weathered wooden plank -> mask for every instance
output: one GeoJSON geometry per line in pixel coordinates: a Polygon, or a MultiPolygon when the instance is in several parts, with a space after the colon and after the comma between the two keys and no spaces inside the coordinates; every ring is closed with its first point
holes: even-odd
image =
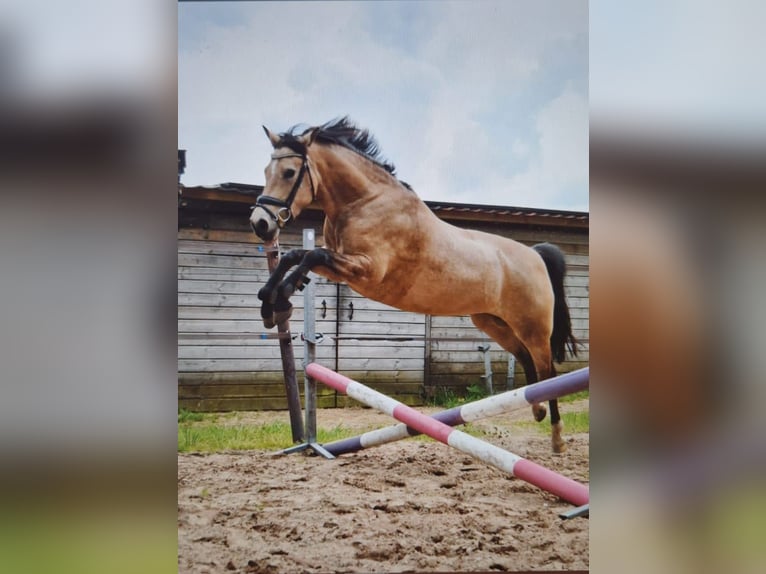
{"type": "MultiPolygon", "coordinates": [[[[198,346],[180,346],[177,351],[179,359],[280,359],[279,348],[275,341],[270,341],[270,345],[246,346],[242,345],[198,346]]],[[[409,346],[376,346],[372,347],[365,347],[343,348],[344,356],[361,356],[372,359],[410,359],[423,361],[423,353],[422,346],[417,347],[409,346]]],[[[323,360],[335,359],[335,345],[323,343],[316,346],[317,358],[323,360]]],[[[295,344],[295,355],[299,360],[303,355],[303,345],[295,344]]]]}
{"type": "Polygon", "coordinates": [[[265,251],[262,244],[227,242],[195,241],[185,240],[178,240],[177,245],[178,253],[193,254],[222,255],[249,256],[259,255],[265,257],[265,251]]]}
{"type": "Polygon", "coordinates": [[[264,273],[253,273],[252,277],[252,281],[233,280],[224,279],[223,277],[200,280],[194,280],[180,279],[177,283],[177,292],[182,293],[211,294],[233,294],[256,295],[258,291],[268,279],[268,275],[264,273]]]}
{"type": "MultiPolygon", "coordinates": [[[[268,331],[264,329],[263,324],[260,318],[253,314],[253,319],[241,319],[237,320],[227,319],[218,320],[204,319],[178,319],[178,333],[205,333],[209,334],[222,333],[239,333],[255,335],[263,333],[277,333],[274,329],[268,331]]],[[[334,331],[334,326],[331,322],[318,321],[317,331],[328,334],[334,331]]],[[[296,333],[300,332],[299,328],[300,324],[297,324],[291,328],[296,333]]]]}
{"type": "MultiPolygon", "coordinates": [[[[358,349],[361,352],[367,352],[375,348],[387,349],[393,352],[395,349],[404,348],[423,349],[425,342],[421,335],[417,336],[412,336],[412,339],[408,339],[409,335],[402,335],[403,340],[398,340],[394,339],[390,340],[364,339],[343,339],[339,341],[344,352],[351,353],[358,349]]],[[[330,338],[334,338],[333,334],[330,338]]]]}
{"type": "Polygon", "coordinates": [[[265,265],[265,255],[254,254],[250,256],[207,255],[201,254],[194,254],[178,253],[178,264],[189,267],[225,268],[244,269],[262,269],[265,265]]]}
{"type": "Polygon", "coordinates": [[[412,382],[423,383],[423,371],[389,371],[367,371],[342,369],[338,372],[354,380],[361,382],[366,385],[373,386],[378,383],[387,382],[412,382]]]}
{"type": "Polygon", "coordinates": [[[177,302],[179,306],[179,318],[182,307],[211,307],[260,309],[261,302],[256,295],[234,294],[210,293],[188,293],[178,292],[177,298],[177,302]]]}
{"type": "Polygon", "coordinates": [[[347,310],[349,302],[353,303],[356,317],[356,311],[367,310],[372,311],[387,312],[402,313],[403,311],[391,306],[365,298],[358,294],[350,290],[346,285],[341,286],[340,301],[341,307],[347,310]]]}
{"type": "MultiPolygon", "coordinates": [[[[231,280],[225,275],[219,278],[199,279],[195,280],[183,279],[178,280],[177,289],[179,293],[214,294],[232,294],[257,295],[260,288],[264,286],[269,277],[268,273],[253,273],[253,281],[231,280]]],[[[330,298],[335,299],[335,286],[326,282],[316,281],[315,286],[316,298],[330,298]]],[[[302,297],[295,295],[293,305],[302,305],[302,297]]]]}
{"type": "MultiPolygon", "coordinates": [[[[177,359],[212,360],[231,360],[235,359],[242,360],[275,360],[281,358],[279,347],[276,341],[271,341],[271,345],[249,346],[234,346],[230,345],[224,346],[179,346],[177,352],[177,359]]],[[[316,350],[317,358],[323,360],[335,359],[335,348],[331,345],[317,345],[316,350]]],[[[294,354],[297,360],[303,358],[303,344],[294,344],[294,354]]],[[[416,358],[416,350],[411,350],[409,354],[405,352],[400,353],[403,357],[416,358]]]]}
{"type": "Polygon", "coordinates": [[[480,344],[490,344],[490,353],[506,352],[499,344],[493,341],[489,340],[485,343],[469,341],[445,340],[431,339],[430,342],[432,354],[437,351],[461,351],[473,353],[479,353],[477,346],[480,344]]]}
{"type": "MultiPolygon", "coordinates": [[[[221,242],[248,243],[257,246],[263,244],[262,240],[256,236],[251,229],[232,230],[212,229],[190,228],[180,228],[177,236],[179,240],[221,242]]],[[[289,246],[300,247],[302,243],[302,232],[285,229],[280,234],[280,246],[284,249],[289,246]]],[[[317,230],[318,234],[317,239],[321,236],[321,226],[317,230]]]]}
{"type": "MultiPolygon", "coordinates": [[[[243,384],[272,385],[283,390],[281,365],[277,364],[273,370],[233,372],[178,372],[178,384],[189,385],[243,384]]],[[[422,372],[412,371],[375,372],[343,370],[342,374],[359,381],[372,384],[423,384],[422,372]]],[[[303,387],[303,369],[298,369],[296,373],[299,384],[303,387]]]]}
{"type": "MultiPolygon", "coordinates": [[[[197,412],[221,412],[271,410],[286,411],[287,403],[285,398],[276,397],[260,398],[254,397],[250,398],[234,398],[182,399],[178,401],[178,407],[197,412]]],[[[358,402],[343,395],[335,397],[317,397],[317,408],[329,408],[351,406],[362,406],[358,402]]],[[[393,396],[401,402],[410,406],[421,406],[424,402],[420,395],[399,394],[393,396]]],[[[285,421],[288,422],[287,413],[285,413],[285,421]]],[[[343,417],[340,410],[338,416],[343,417]]],[[[289,447],[289,443],[284,446],[289,447]]]]}
{"type": "MultiPolygon", "coordinates": [[[[259,384],[222,384],[212,385],[202,384],[196,385],[178,384],[178,398],[188,399],[191,398],[202,398],[225,397],[229,398],[244,397],[277,397],[284,396],[285,392],[284,385],[274,384],[267,385],[259,384]]],[[[334,396],[335,392],[331,389],[323,388],[321,389],[317,388],[317,396],[334,396]]],[[[303,389],[300,389],[300,394],[303,398],[303,389]]]]}
{"type": "MultiPolygon", "coordinates": [[[[183,333],[234,333],[257,334],[266,332],[259,317],[253,311],[252,318],[214,320],[210,319],[178,319],[178,332],[183,333]]],[[[340,337],[368,336],[415,337],[424,337],[423,325],[416,323],[347,323],[343,322],[340,326],[340,337]]],[[[329,336],[334,335],[334,326],[329,324],[317,325],[317,331],[329,336]]],[[[299,333],[299,321],[292,329],[299,333]]],[[[477,331],[477,339],[482,335],[477,331]]]]}
{"type": "Polygon", "coordinates": [[[262,241],[251,230],[247,231],[226,231],[215,229],[187,228],[179,228],[177,235],[178,240],[199,241],[231,242],[242,243],[250,243],[256,245],[261,245],[262,241]]]}
{"type": "MultiPolygon", "coordinates": [[[[193,384],[179,383],[178,388],[178,398],[243,397],[279,397],[284,395],[284,384],[227,383],[211,384],[193,384]]],[[[416,382],[403,383],[399,382],[382,382],[373,384],[375,390],[387,394],[407,394],[418,395],[423,393],[423,384],[416,382]]],[[[328,387],[318,384],[317,389],[317,396],[335,396],[335,391],[328,387]]],[[[302,400],[304,396],[304,388],[300,387],[300,394],[302,400]]]]}
{"type": "Polygon", "coordinates": [[[570,265],[575,266],[589,266],[589,255],[573,255],[565,253],[565,260],[568,266],[570,265]]]}
{"type": "MultiPolygon", "coordinates": [[[[431,349],[431,357],[432,363],[472,363],[472,362],[484,364],[484,353],[478,351],[475,347],[472,349],[450,350],[448,351],[431,349]]],[[[498,350],[490,350],[489,355],[491,363],[507,362],[509,354],[508,352],[498,348],[498,350]]]]}
{"type": "Polygon", "coordinates": [[[248,269],[217,268],[215,267],[200,267],[178,266],[177,277],[179,279],[211,281],[215,280],[222,281],[259,282],[263,282],[264,273],[267,276],[267,272],[260,268],[248,269]]]}
{"type": "MultiPolygon", "coordinates": [[[[181,333],[178,338],[178,347],[185,346],[267,346],[276,345],[276,341],[269,339],[263,340],[254,335],[239,333],[222,333],[205,335],[204,333],[181,333]]],[[[369,350],[379,348],[384,349],[411,348],[424,349],[424,339],[397,341],[386,341],[351,339],[344,339],[342,343],[344,353],[365,353],[369,350]]],[[[319,345],[325,347],[335,345],[334,334],[326,330],[317,332],[323,332],[325,339],[319,345]]],[[[292,331],[294,345],[298,345],[301,340],[294,337],[301,335],[297,328],[292,331]]]]}
{"type": "Polygon", "coordinates": [[[425,322],[425,316],[421,314],[395,310],[372,310],[360,309],[354,306],[353,312],[346,306],[342,304],[338,310],[332,309],[340,314],[341,328],[346,325],[354,323],[372,323],[376,324],[387,323],[408,323],[418,325],[422,333],[425,322]]]}
{"type": "MultiPolygon", "coordinates": [[[[431,377],[446,374],[470,374],[483,375],[485,371],[483,362],[466,362],[462,363],[446,362],[432,361],[430,368],[431,377]]],[[[498,370],[503,369],[507,371],[507,367],[503,367],[500,361],[493,364],[493,372],[496,366],[498,370]]]]}
{"type": "MultiPolygon", "coordinates": [[[[564,283],[565,287],[588,287],[590,282],[590,277],[586,274],[582,274],[574,275],[566,274],[564,283]]],[[[590,292],[586,289],[586,294],[590,292]]]]}
{"type": "MultiPolygon", "coordinates": [[[[511,229],[507,229],[497,226],[492,227],[495,234],[507,237],[530,246],[537,243],[546,242],[552,243],[556,245],[565,252],[569,252],[576,247],[588,247],[589,240],[588,233],[565,231],[541,230],[540,229],[528,230],[519,228],[511,229]]],[[[482,226],[482,230],[490,231],[486,227],[482,226]]],[[[471,227],[480,228],[479,224],[471,227]]]]}
{"type": "Polygon", "coordinates": [[[589,296],[589,288],[586,286],[566,286],[566,283],[564,288],[566,299],[569,301],[576,298],[583,298],[587,299],[589,296]]]}
{"type": "MultiPolygon", "coordinates": [[[[285,396],[281,397],[254,397],[232,398],[221,397],[200,399],[196,398],[178,400],[178,407],[195,412],[223,412],[269,410],[286,410],[288,405],[285,396]]],[[[336,397],[317,397],[317,408],[332,408],[336,406],[336,397]]],[[[290,422],[287,414],[285,412],[285,421],[290,422]]],[[[287,443],[284,447],[290,447],[287,443]]]]}
{"type": "Polygon", "coordinates": [[[355,321],[340,321],[339,330],[341,336],[365,335],[376,336],[415,336],[424,337],[424,323],[379,323],[359,322],[355,321]]]}
{"type": "MultiPolygon", "coordinates": [[[[213,385],[216,384],[250,384],[267,385],[269,384],[280,385],[284,393],[283,375],[280,361],[276,361],[271,368],[265,368],[258,371],[228,372],[223,371],[215,372],[178,372],[177,375],[178,384],[192,385],[199,384],[213,385]]],[[[296,369],[296,377],[302,388],[304,374],[302,369],[296,369]]]]}
{"type": "MultiPolygon", "coordinates": [[[[208,319],[212,320],[229,319],[233,320],[242,319],[256,319],[260,320],[260,305],[244,307],[212,306],[183,306],[179,305],[177,315],[178,319],[208,319]]],[[[302,323],[304,316],[304,310],[300,307],[293,307],[292,316],[290,320],[295,331],[295,324],[302,323]]],[[[326,323],[325,327],[329,329],[329,326],[335,318],[332,308],[328,310],[324,319],[321,318],[321,313],[318,309],[314,311],[318,320],[326,323]]]]}
{"type": "MultiPolygon", "coordinates": [[[[281,369],[278,362],[273,370],[230,372],[178,372],[178,384],[189,386],[199,385],[238,384],[272,385],[283,390],[281,369]]],[[[344,369],[340,371],[346,376],[373,386],[380,384],[423,384],[423,371],[373,371],[344,369]]],[[[303,385],[303,372],[299,369],[296,373],[299,384],[303,385]]]]}
{"type": "MultiPolygon", "coordinates": [[[[185,372],[209,372],[226,371],[230,372],[243,371],[256,371],[263,367],[267,359],[259,358],[215,359],[211,358],[205,359],[186,359],[178,358],[178,371],[185,372]]],[[[394,357],[389,358],[341,357],[339,361],[339,370],[377,370],[386,371],[390,370],[405,371],[423,371],[423,357],[417,359],[394,357]]]]}
{"type": "Polygon", "coordinates": [[[373,358],[371,357],[339,357],[339,371],[357,371],[361,370],[378,371],[415,371],[422,372],[424,361],[422,356],[414,358],[396,357],[373,358]]]}

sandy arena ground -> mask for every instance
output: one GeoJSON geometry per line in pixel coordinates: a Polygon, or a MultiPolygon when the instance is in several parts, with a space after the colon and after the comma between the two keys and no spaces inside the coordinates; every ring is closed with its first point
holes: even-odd
{"type": "MultiPolygon", "coordinates": [[[[331,460],[300,454],[280,456],[255,451],[178,456],[178,564],[180,573],[421,572],[553,570],[588,570],[588,518],[561,520],[557,513],[572,508],[570,504],[439,443],[405,440],[331,460]]],[[[549,438],[532,429],[508,428],[513,421],[532,421],[529,408],[474,424],[490,433],[486,440],[576,480],[588,483],[588,435],[565,433],[569,449],[562,455],[551,454],[549,438]]],[[[317,415],[319,427],[330,428],[339,424],[362,431],[392,424],[392,419],[369,409],[322,409],[317,415]]],[[[235,421],[256,424],[287,419],[287,412],[241,413],[235,421]]],[[[562,413],[588,409],[587,400],[562,405],[562,413]]],[[[439,409],[420,408],[431,414],[439,409]]]]}

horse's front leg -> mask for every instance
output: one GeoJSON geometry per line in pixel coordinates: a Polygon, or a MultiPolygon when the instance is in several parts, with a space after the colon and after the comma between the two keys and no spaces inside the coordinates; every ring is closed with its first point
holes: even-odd
{"type": "Polygon", "coordinates": [[[308,272],[320,265],[330,265],[332,261],[331,252],[323,248],[319,248],[306,252],[297,268],[281,282],[278,288],[278,293],[281,298],[289,299],[293,295],[296,290],[300,290],[308,281],[308,272]]]}
{"type": "Polygon", "coordinates": [[[313,270],[334,281],[347,281],[353,278],[357,279],[369,273],[370,263],[367,257],[362,255],[345,255],[323,248],[318,248],[306,253],[298,267],[284,279],[278,288],[279,297],[288,299],[297,290],[302,289],[303,285],[308,282],[308,272],[313,270]]]}
{"type": "Polygon", "coordinates": [[[307,252],[305,249],[295,249],[288,252],[282,257],[265,285],[258,291],[258,297],[262,302],[261,311],[261,315],[265,328],[271,328],[283,321],[289,318],[291,314],[292,306],[287,298],[281,297],[279,292],[278,285],[289,269],[302,261],[307,252]]]}

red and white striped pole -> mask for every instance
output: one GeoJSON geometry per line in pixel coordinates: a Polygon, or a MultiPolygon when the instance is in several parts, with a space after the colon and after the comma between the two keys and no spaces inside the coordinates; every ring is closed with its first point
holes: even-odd
{"type": "Polygon", "coordinates": [[[506,472],[578,506],[589,504],[589,491],[588,487],[507,451],[451,427],[362,384],[315,363],[306,366],[306,373],[318,381],[339,391],[404,423],[412,428],[460,451],[506,472]]]}

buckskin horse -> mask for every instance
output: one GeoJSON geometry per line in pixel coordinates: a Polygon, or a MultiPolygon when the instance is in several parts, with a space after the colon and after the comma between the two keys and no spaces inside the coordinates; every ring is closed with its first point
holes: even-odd
{"type": "MultiPolygon", "coordinates": [[[[265,187],[251,212],[250,223],[255,233],[266,242],[276,241],[281,228],[296,217],[310,204],[316,203],[325,211],[324,246],[311,250],[295,249],[285,254],[257,297],[262,301],[261,316],[268,329],[291,314],[290,296],[305,283],[309,270],[334,282],[343,282],[365,297],[406,311],[435,315],[470,315],[474,325],[520,361],[529,384],[556,375],[553,361],[563,362],[567,348],[576,356],[576,345],[564,292],[565,261],[562,252],[554,245],[544,243],[529,247],[507,238],[474,230],[458,228],[439,219],[408,185],[396,179],[394,166],[382,159],[377,143],[368,130],[360,129],[345,117],[299,132],[297,126],[277,135],[263,127],[275,151],[265,169],[265,187]]],[[[549,401],[553,452],[562,452],[565,446],[557,400],[549,401]]],[[[544,405],[533,405],[533,412],[538,422],[547,415],[544,405]]]]}

